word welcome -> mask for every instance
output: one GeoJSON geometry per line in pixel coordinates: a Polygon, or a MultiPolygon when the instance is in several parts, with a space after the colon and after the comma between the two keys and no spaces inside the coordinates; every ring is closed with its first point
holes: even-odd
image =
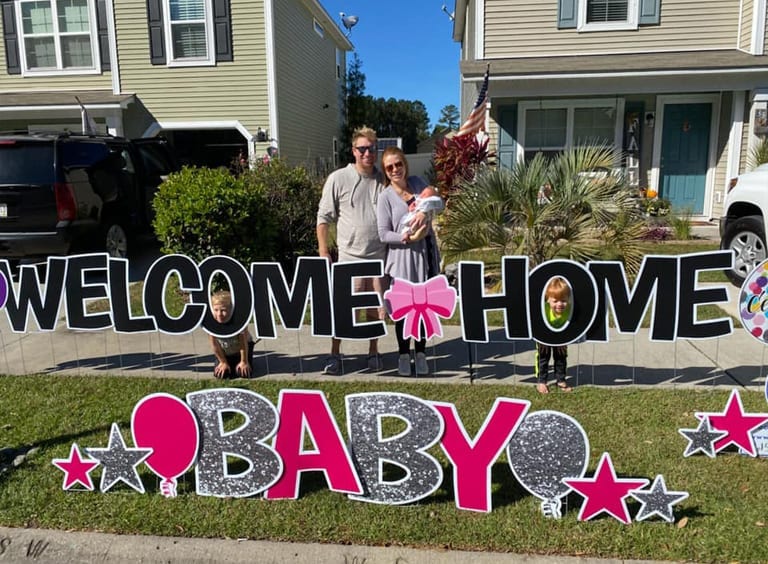
{"type": "MultiPolygon", "coordinates": [[[[128,287],[128,261],[98,253],[63,257],[49,257],[44,281],[34,266],[22,265],[17,286],[9,286],[4,311],[14,332],[27,332],[31,316],[41,331],[55,330],[62,304],[68,328],[76,330],[101,330],[110,328],[125,333],[158,331],[170,334],[184,334],[201,327],[210,334],[222,337],[236,335],[252,322],[258,338],[276,338],[276,314],[285,330],[301,330],[307,308],[311,313],[312,336],[370,340],[387,334],[385,322],[356,322],[357,310],[382,306],[377,293],[354,293],[354,278],[381,276],[384,268],[380,260],[330,264],[326,258],[300,257],[290,285],[279,263],[252,263],[249,270],[236,260],[225,256],[211,256],[198,263],[185,255],[168,255],[158,258],[146,272],[142,297],[144,316],[131,315],[128,287]],[[234,296],[233,318],[226,324],[219,324],[211,315],[209,301],[211,282],[217,274],[225,277],[234,296]],[[165,290],[172,276],[178,277],[180,289],[191,297],[179,316],[170,315],[165,304],[165,290]],[[109,311],[97,313],[87,312],[87,303],[102,298],[109,301],[109,311]]],[[[697,288],[698,272],[731,268],[734,256],[729,250],[674,256],[646,256],[632,285],[620,261],[593,261],[584,265],[568,260],[551,260],[531,269],[527,257],[514,256],[502,258],[501,293],[486,294],[483,263],[467,261],[459,264],[458,290],[463,340],[473,342],[488,342],[487,311],[502,310],[506,337],[511,340],[535,339],[549,345],[564,345],[583,337],[589,341],[607,341],[609,312],[621,333],[637,333],[646,312],[652,310],[650,338],[654,341],[672,341],[678,338],[703,339],[729,335],[734,329],[729,317],[699,322],[697,314],[698,306],[728,302],[726,287],[697,288]],[[564,277],[571,287],[574,304],[570,321],[561,329],[551,327],[543,311],[543,292],[549,280],[556,276],[564,277]]],[[[11,281],[9,263],[0,259],[0,272],[11,281]]]]}

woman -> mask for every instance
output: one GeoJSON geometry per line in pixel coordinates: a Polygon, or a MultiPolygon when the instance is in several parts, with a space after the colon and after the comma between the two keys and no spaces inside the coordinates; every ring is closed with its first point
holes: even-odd
{"type": "MultiPolygon", "coordinates": [[[[387,147],[382,154],[382,169],[385,175],[385,189],[379,197],[377,208],[378,233],[381,241],[387,244],[387,254],[384,271],[386,275],[416,283],[425,281],[439,273],[439,256],[431,224],[426,214],[420,211],[411,222],[410,226],[401,224],[409,211],[409,206],[415,206],[416,197],[428,186],[420,177],[408,177],[408,163],[402,150],[396,147],[387,147]],[[421,226],[427,224],[426,236],[417,235],[421,226]]],[[[404,320],[399,320],[395,326],[399,352],[398,373],[406,377],[411,375],[410,339],[403,339],[404,320]]],[[[426,339],[415,341],[415,371],[418,376],[428,374],[429,370],[425,353],[426,339]]]]}

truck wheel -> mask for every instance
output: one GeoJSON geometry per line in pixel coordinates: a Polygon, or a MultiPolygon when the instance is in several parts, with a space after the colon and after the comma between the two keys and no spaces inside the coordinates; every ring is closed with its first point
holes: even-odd
{"type": "Polygon", "coordinates": [[[128,254],[128,238],[124,229],[120,224],[112,222],[107,222],[104,231],[104,239],[105,249],[109,256],[113,258],[127,258],[128,254]]]}
{"type": "Polygon", "coordinates": [[[760,216],[745,216],[734,221],[726,230],[721,241],[721,249],[734,251],[734,269],[724,271],[726,275],[732,283],[740,287],[749,273],[768,257],[766,249],[764,225],[760,216]]]}

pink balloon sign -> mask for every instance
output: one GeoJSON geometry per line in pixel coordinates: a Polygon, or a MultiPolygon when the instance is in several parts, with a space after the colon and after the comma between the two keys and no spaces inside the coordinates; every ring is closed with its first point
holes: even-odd
{"type": "Polygon", "coordinates": [[[177,477],[182,475],[192,466],[196,459],[200,441],[200,436],[198,422],[192,410],[185,402],[170,394],[156,393],[145,397],[136,404],[131,417],[131,427],[135,445],[141,448],[151,448],[153,453],[144,461],[150,469],[161,478],[161,493],[166,497],[176,497],[177,477]]]}

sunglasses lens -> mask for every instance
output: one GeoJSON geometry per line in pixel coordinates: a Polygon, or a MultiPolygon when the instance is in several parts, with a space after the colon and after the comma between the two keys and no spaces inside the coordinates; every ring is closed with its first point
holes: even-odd
{"type": "Polygon", "coordinates": [[[368,152],[369,152],[373,153],[376,149],[376,147],[374,146],[358,146],[356,148],[360,154],[364,154],[368,152]]]}

